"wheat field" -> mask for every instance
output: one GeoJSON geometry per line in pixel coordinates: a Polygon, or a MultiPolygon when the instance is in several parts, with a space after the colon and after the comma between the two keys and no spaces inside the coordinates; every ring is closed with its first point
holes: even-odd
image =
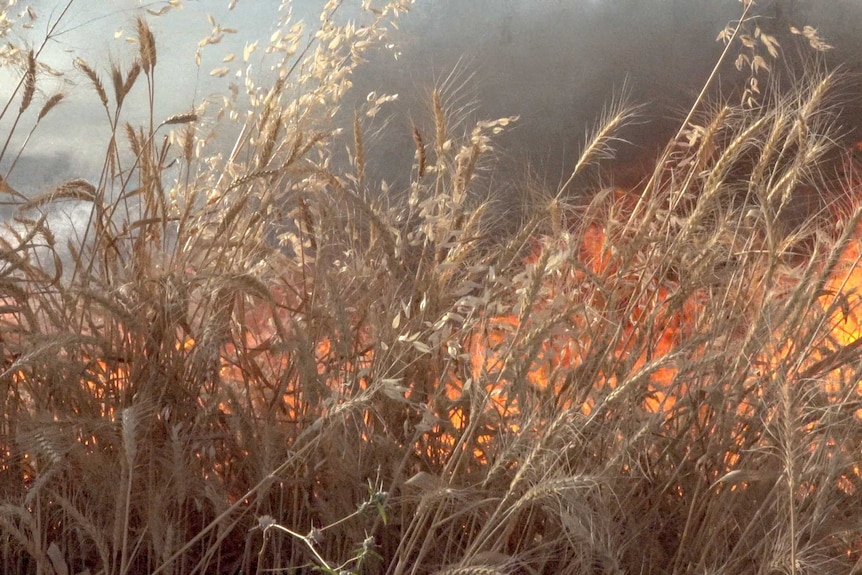
{"type": "MultiPolygon", "coordinates": [[[[724,52],[668,139],[630,190],[606,185],[625,131],[649,106],[624,87],[609,99],[569,173],[555,187],[527,181],[507,212],[487,187],[501,157],[495,143],[519,118],[467,119],[445,81],[429,91],[426,116],[413,122],[414,160],[401,188],[389,186],[366,169],[372,120],[395,96],[376,94],[351,111],[342,109],[353,77],[411,6],[410,0],[363,3],[358,20],[340,18],[341,1],[330,0],[315,23],[300,24],[286,15],[268,48],[278,63],[268,76],[242,72],[242,91],[213,106],[161,118],[154,114],[168,79],[158,74],[169,40],[157,37],[144,15],[133,21],[136,57],[101,69],[75,54],[75,72],[110,129],[99,179],[76,178],[38,194],[20,194],[11,167],[2,174],[2,201],[9,213],[0,237],[0,568],[8,574],[378,573],[406,574],[862,574],[862,386],[861,162],[846,141],[839,115],[849,78],[821,63],[827,43],[809,26],[777,37],[760,30],[756,3],[746,0],[720,37],[724,52]],[[72,201],[87,215],[76,234],[58,233],[51,214],[72,201]],[[148,119],[139,125],[126,120],[130,100],[147,103],[148,119]],[[212,142],[223,133],[236,134],[225,150],[212,142]],[[795,73],[777,72],[792,60],[795,73]]],[[[20,81],[5,88],[3,165],[14,166],[22,152],[9,143],[65,109],[63,92],[46,93],[38,49],[19,48],[1,61],[20,81]]],[[[0,35],[18,14],[6,5],[0,35]]]]}

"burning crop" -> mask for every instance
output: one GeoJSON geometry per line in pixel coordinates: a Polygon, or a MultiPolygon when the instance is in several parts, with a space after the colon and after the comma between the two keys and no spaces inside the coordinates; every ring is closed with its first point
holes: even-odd
{"type": "MultiPolygon", "coordinates": [[[[338,20],[338,2],[326,5],[319,29],[308,35],[287,18],[272,41],[280,76],[260,87],[246,71],[247,109],[232,101],[218,115],[237,136],[230,155],[207,154],[206,109],[136,126],[123,122],[125,96],[138,89],[158,98],[159,44],[143,18],[135,23],[140,51],[128,69],[113,65],[107,90],[100,71],[76,62],[113,127],[99,184],[76,180],[30,199],[3,183],[3,193],[17,208],[0,238],[0,494],[0,560],[5,573],[180,573],[320,570],[329,573],[853,573],[862,559],[859,494],[862,441],[860,180],[853,149],[840,144],[835,93],[843,78],[813,65],[796,81],[758,81],[779,44],[745,14],[722,37],[741,52],[736,64],[748,74],[737,103],[711,104],[702,97],[632,190],[584,183],[614,168],[613,145],[639,112],[625,96],[613,99],[565,183],[533,194],[510,227],[480,188],[494,164],[495,137],[518,118],[460,124],[444,86],[432,91],[428,123],[412,127],[415,157],[405,189],[395,190],[366,173],[366,139],[386,95],[368,99],[340,131],[336,111],[364,49],[386,41],[387,23],[410,3],[394,1],[364,14],[364,26],[338,20]],[[51,207],[70,200],[87,206],[87,226],[62,243],[48,217],[51,207]],[[336,144],[350,150],[340,164],[336,144]]],[[[38,96],[35,52],[26,56],[16,126],[38,96]]],[[[823,49],[815,30],[796,34],[823,49]]],[[[60,102],[49,96],[37,123],[60,102]]]]}

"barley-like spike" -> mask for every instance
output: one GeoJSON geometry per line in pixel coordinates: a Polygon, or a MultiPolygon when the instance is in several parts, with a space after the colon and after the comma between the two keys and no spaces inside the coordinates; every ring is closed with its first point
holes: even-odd
{"type": "Polygon", "coordinates": [[[137,135],[133,127],[130,123],[126,122],[123,126],[130,144],[133,153],[136,157],[140,155],[141,151],[140,144],[138,140],[137,135]]]}
{"type": "Polygon", "coordinates": [[[267,126],[274,107],[268,103],[269,99],[268,97],[263,100],[267,103],[264,106],[258,121],[259,131],[260,129],[261,134],[267,126]]]}
{"type": "Polygon", "coordinates": [[[62,199],[71,199],[90,202],[97,202],[96,189],[92,184],[82,179],[76,179],[66,182],[50,192],[36,196],[31,199],[22,206],[23,209],[32,209],[62,199]]]}
{"type": "Polygon", "coordinates": [[[125,81],[123,85],[123,92],[124,96],[130,92],[136,81],[141,71],[141,65],[140,60],[136,59],[129,70],[126,77],[125,81]]]}
{"type": "Polygon", "coordinates": [[[282,171],[280,170],[257,170],[257,171],[244,175],[233,182],[228,186],[227,191],[229,191],[243,185],[256,178],[276,176],[282,171]]]}
{"type": "Polygon", "coordinates": [[[294,163],[299,157],[299,152],[303,144],[303,135],[302,131],[297,131],[292,144],[291,143],[290,151],[286,160],[284,166],[287,167],[294,163]]]}
{"type": "Polygon", "coordinates": [[[555,197],[551,199],[548,209],[551,223],[552,237],[558,237],[563,230],[562,208],[559,199],[555,197]]]}
{"type": "Polygon", "coordinates": [[[28,52],[27,61],[27,69],[25,73],[24,86],[24,91],[19,113],[24,112],[31,104],[35,92],[36,78],[36,60],[34,51],[32,49],[28,52]]]}
{"type": "Polygon", "coordinates": [[[171,116],[162,122],[162,125],[171,125],[186,124],[191,123],[197,121],[198,117],[197,113],[185,113],[183,114],[178,114],[171,116]]]}
{"type": "Polygon", "coordinates": [[[279,114],[272,123],[270,123],[265,132],[265,135],[262,144],[261,152],[258,158],[258,166],[263,167],[268,164],[272,156],[275,145],[279,138],[279,134],[283,126],[283,119],[279,114]]]}
{"type": "Polygon", "coordinates": [[[185,128],[182,135],[182,145],[183,157],[186,163],[190,164],[193,158],[194,150],[195,136],[194,138],[195,128],[190,122],[185,128]]]}
{"type": "Polygon", "coordinates": [[[95,89],[103,106],[107,108],[108,104],[108,99],[106,91],[102,82],[95,70],[91,67],[82,59],[79,58],[75,60],[75,65],[89,78],[95,89]]]}
{"type": "Polygon", "coordinates": [[[439,91],[435,89],[432,95],[432,101],[434,117],[436,138],[436,152],[438,162],[442,160],[446,139],[446,122],[445,115],[439,91]]]}
{"type": "Polygon", "coordinates": [[[821,78],[810,90],[808,97],[799,109],[798,118],[799,125],[803,123],[823,109],[823,102],[829,90],[833,87],[835,79],[834,73],[830,73],[821,78]]]}
{"type": "Polygon", "coordinates": [[[421,180],[424,176],[427,164],[427,156],[426,147],[423,141],[421,134],[416,126],[413,125],[412,130],[413,138],[416,148],[417,170],[417,180],[421,180]]]}
{"type": "Polygon", "coordinates": [[[628,88],[624,85],[619,94],[615,96],[602,113],[596,129],[587,140],[584,147],[577,160],[574,168],[568,178],[559,188],[557,195],[562,197],[577,175],[583,171],[586,167],[601,159],[607,159],[613,157],[612,143],[619,140],[616,135],[621,128],[632,121],[639,107],[628,103],[628,88]]]}
{"type": "Polygon", "coordinates": [[[149,76],[152,73],[157,61],[157,57],[156,46],[154,36],[145,19],[139,16],[136,20],[136,27],[139,46],[139,56],[142,68],[145,74],[149,76]]]}
{"type": "Polygon", "coordinates": [[[49,99],[42,107],[39,113],[37,118],[37,122],[44,118],[50,111],[62,101],[65,96],[63,93],[57,93],[52,96],[49,99]]]}
{"type": "Polygon", "coordinates": [[[473,144],[468,154],[463,155],[459,154],[459,158],[455,182],[455,192],[453,195],[453,201],[460,206],[464,201],[467,189],[474,173],[481,150],[478,144],[473,144]]]}
{"type": "Polygon", "coordinates": [[[725,105],[719,111],[706,126],[700,139],[700,144],[697,153],[699,162],[698,171],[712,158],[716,149],[715,138],[720,129],[725,126],[727,118],[730,113],[730,107],[725,105]]]}
{"type": "Polygon", "coordinates": [[[125,97],[124,88],[125,84],[122,72],[116,63],[112,62],[110,67],[112,84],[114,91],[116,104],[118,108],[121,107],[125,97]]]}

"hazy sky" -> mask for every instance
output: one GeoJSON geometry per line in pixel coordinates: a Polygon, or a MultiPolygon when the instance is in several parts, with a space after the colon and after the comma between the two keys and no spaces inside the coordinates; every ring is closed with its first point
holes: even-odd
{"type": "MultiPolygon", "coordinates": [[[[482,116],[521,115],[521,122],[503,142],[512,157],[526,157],[553,181],[562,175],[589,126],[613,91],[627,79],[635,99],[649,103],[647,123],[634,130],[641,147],[625,152],[633,156],[649,147],[651,134],[661,134],[693,99],[721,48],[714,40],[719,30],[740,11],[738,0],[417,0],[414,10],[403,19],[401,29],[402,56],[397,63],[389,56],[362,69],[355,79],[357,98],[371,90],[398,92],[401,96],[392,125],[395,135],[378,150],[388,161],[410,161],[408,121],[424,114],[424,98],[433,82],[459,65],[464,77],[471,77],[464,94],[477,101],[482,116]]],[[[76,84],[63,87],[71,96],[60,114],[52,113],[39,128],[13,178],[23,188],[40,188],[76,176],[93,177],[94,159],[104,154],[107,125],[92,89],[71,64],[78,55],[104,71],[110,58],[128,63],[135,48],[124,40],[134,32],[134,16],[146,8],[159,9],[165,2],[139,2],[132,0],[76,0],[45,56],[48,63],[69,74],[76,84]]],[[[240,51],[247,40],[267,40],[277,19],[278,0],[239,0],[236,10],[227,11],[228,0],[185,0],[183,9],[150,20],[159,48],[157,99],[162,117],[185,111],[207,94],[225,89],[228,79],[217,82],[208,75],[226,53],[240,51]],[[211,29],[207,13],[224,26],[238,29],[240,33],[205,51],[204,65],[198,70],[194,64],[195,46],[211,29]]],[[[858,33],[862,28],[862,3],[857,0],[760,0],[765,27],[813,23],[837,46],[836,60],[857,65],[860,59],[858,33]]],[[[66,2],[57,0],[20,1],[33,6],[38,16],[28,41],[38,44],[50,19],[66,2]]],[[[323,0],[298,0],[293,4],[296,15],[315,19],[323,0]]],[[[51,94],[49,78],[39,83],[51,94]]]]}
{"type": "MultiPolygon", "coordinates": [[[[97,167],[92,162],[102,157],[107,139],[107,121],[90,83],[73,65],[75,58],[81,57],[100,73],[109,87],[109,62],[122,62],[124,70],[134,58],[136,46],[127,40],[135,34],[134,18],[138,14],[145,14],[156,36],[158,51],[156,78],[157,118],[187,111],[209,93],[226,90],[227,80],[217,81],[209,76],[210,70],[216,67],[226,53],[242,49],[246,40],[268,38],[278,17],[278,3],[267,0],[242,0],[234,11],[227,11],[227,1],[186,1],[182,8],[158,17],[147,14],[147,9],[158,11],[166,2],[140,2],[133,0],[74,0],[72,7],[62,20],[53,38],[47,45],[40,60],[64,73],[66,81],[61,83],[46,75],[40,76],[39,86],[49,95],[60,88],[68,96],[56,113],[48,114],[26,149],[27,173],[33,172],[30,165],[53,167],[28,177],[36,187],[68,178],[78,169],[90,176],[97,167]],[[207,15],[213,15],[222,26],[240,29],[242,34],[227,35],[222,44],[204,51],[203,65],[199,68],[195,65],[195,53],[198,42],[213,30],[207,15]]],[[[66,4],[65,0],[36,0],[22,3],[33,7],[38,18],[21,42],[38,48],[49,24],[54,22],[59,12],[66,4]]],[[[147,107],[139,106],[135,115],[133,106],[127,105],[125,119],[135,124],[145,121],[147,107]]],[[[143,96],[142,81],[135,91],[143,96]]],[[[18,181],[25,175],[18,172],[18,181]]]]}

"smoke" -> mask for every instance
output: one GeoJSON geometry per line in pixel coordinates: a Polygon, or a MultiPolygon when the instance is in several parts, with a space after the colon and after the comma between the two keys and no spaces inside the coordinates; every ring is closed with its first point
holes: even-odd
{"type": "MultiPolygon", "coordinates": [[[[641,121],[621,134],[632,143],[618,149],[618,165],[647,161],[677,128],[708,78],[725,45],[715,40],[720,32],[742,14],[739,0],[597,0],[565,1],[543,0],[437,0],[420,4],[401,29],[403,49],[399,63],[381,59],[362,70],[356,80],[356,93],[385,89],[403,96],[393,116],[393,130],[404,135],[389,135],[383,144],[386,166],[410,162],[409,122],[428,117],[428,95],[435,80],[440,84],[455,70],[455,80],[448,82],[455,108],[472,102],[477,116],[485,118],[518,115],[521,120],[500,141],[505,157],[498,170],[507,179],[523,177],[527,169],[551,186],[566,178],[587,132],[613,96],[625,89],[632,102],[642,104],[641,121]]],[[[862,6],[858,2],[773,0],[756,3],[757,26],[781,42],[783,64],[773,64],[772,77],[800,75],[802,63],[814,54],[799,35],[790,34],[790,27],[814,26],[834,48],[826,58],[829,66],[840,64],[848,71],[857,70],[862,49],[857,31],[862,23],[862,6]]],[[[746,74],[734,69],[734,51],[709,97],[740,98],[746,74]]],[[[849,105],[844,120],[847,131],[860,115],[849,105]]]]}
{"type": "MultiPolygon", "coordinates": [[[[453,116],[492,118],[517,115],[521,120],[499,142],[504,177],[523,176],[528,167],[552,185],[565,177],[588,128],[593,124],[610,98],[625,85],[633,101],[643,103],[643,121],[622,135],[634,143],[618,150],[623,163],[649,156],[676,127],[708,76],[723,47],[715,39],[719,32],[742,11],[739,0],[418,0],[413,11],[404,18],[396,35],[400,53],[396,62],[391,51],[382,50],[355,76],[353,97],[343,104],[347,115],[371,92],[399,94],[399,101],[389,107],[391,121],[367,153],[377,176],[394,182],[408,173],[411,160],[410,125],[427,122],[430,89],[442,85],[453,116]]],[[[88,86],[71,64],[78,55],[105,70],[110,59],[123,62],[134,47],[125,46],[123,39],[131,34],[138,3],[130,0],[77,0],[59,36],[47,47],[47,62],[76,79],[76,84],[62,87],[74,97],[63,104],[66,113],[51,115],[33,140],[13,179],[22,191],[42,191],[47,184],[98,173],[106,142],[107,122],[88,86]]],[[[222,4],[187,1],[183,10],[151,20],[160,48],[156,114],[164,117],[186,111],[207,94],[225,89],[207,76],[221,54],[242,49],[246,41],[267,40],[277,15],[278,1],[240,0],[237,9],[229,13],[222,4]],[[193,65],[196,45],[211,29],[208,12],[222,25],[239,30],[216,49],[208,51],[200,70],[193,65]]],[[[788,26],[813,25],[836,48],[828,59],[853,71],[860,68],[862,4],[849,0],[760,0],[756,8],[762,30],[776,35],[791,58],[797,51],[800,39],[787,33],[788,26]]],[[[41,17],[28,42],[37,44],[50,18],[64,3],[52,0],[32,2],[41,17]]],[[[731,96],[745,77],[728,66],[722,77],[721,92],[731,96]]],[[[321,2],[296,0],[295,13],[313,23],[321,2]]]]}

